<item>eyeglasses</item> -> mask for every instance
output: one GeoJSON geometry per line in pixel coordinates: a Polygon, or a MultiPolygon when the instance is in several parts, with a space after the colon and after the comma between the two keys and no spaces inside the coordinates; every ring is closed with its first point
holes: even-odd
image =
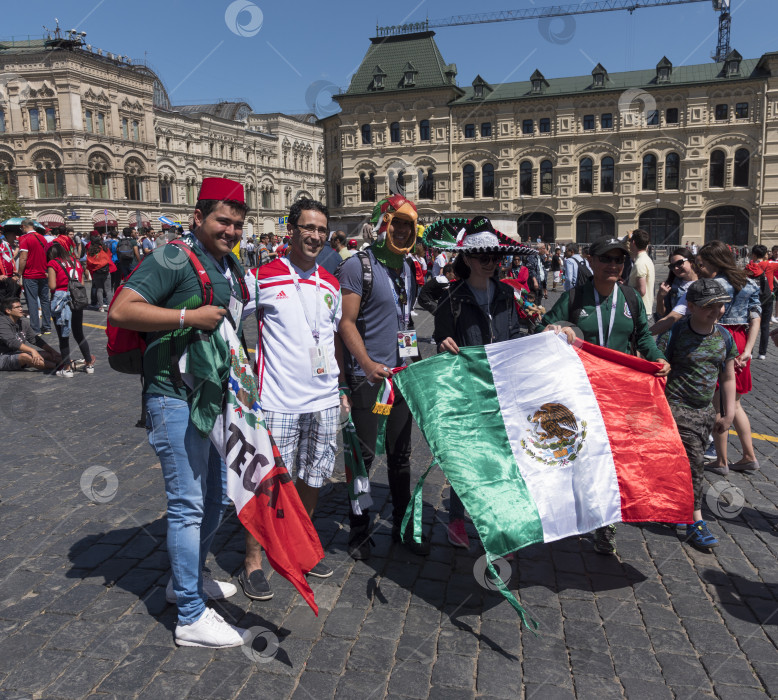
{"type": "Polygon", "coordinates": [[[669,264],[669,268],[672,269],[680,269],[689,260],[683,259],[669,264]]]}
{"type": "Polygon", "coordinates": [[[313,224],[309,224],[304,226],[296,226],[297,229],[303,231],[313,234],[317,234],[320,236],[327,236],[329,232],[326,227],[318,227],[313,224]]]}
{"type": "Polygon", "coordinates": [[[487,265],[493,262],[499,264],[504,256],[497,254],[492,255],[486,254],[483,255],[471,255],[470,257],[478,262],[483,265],[487,265]]]}
{"type": "Polygon", "coordinates": [[[625,260],[625,256],[620,256],[616,257],[605,255],[598,255],[597,258],[600,262],[606,264],[610,264],[623,265],[625,260]]]}
{"type": "Polygon", "coordinates": [[[403,277],[398,276],[393,278],[395,289],[397,293],[398,299],[400,306],[404,307],[407,302],[407,293],[403,277]]]}

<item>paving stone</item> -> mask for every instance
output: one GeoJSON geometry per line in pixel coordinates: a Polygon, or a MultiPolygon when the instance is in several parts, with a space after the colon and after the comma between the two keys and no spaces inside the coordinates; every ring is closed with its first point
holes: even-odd
{"type": "Polygon", "coordinates": [[[333,698],[339,681],[339,677],[323,673],[312,671],[306,669],[300,677],[298,685],[292,696],[293,700],[304,700],[333,698]]]}
{"type": "Polygon", "coordinates": [[[475,684],[475,659],[471,657],[465,657],[447,653],[442,653],[437,656],[433,667],[432,684],[437,687],[446,686],[462,689],[472,689],[475,684]]]}
{"type": "Polygon", "coordinates": [[[518,658],[506,658],[506,654],[484,651],[478,657],[477,667],[476,686],[477,693],[481,696],[492,698],[520,698],[522,685],[522,676],[521,663],[518,658]]]}
{"type": "Polygon", "coordinates": [[[100,597],[106,593],[106,587],[90,583],[80,583],[53,601],[45,608],[47,612],[77,615],[85,609],[98,601],[100,597]]]}
{"type": "Polygon", "coordinates": [[[328,637],[322,637],[313,647],[311,653],[306,662],[306,670],[315,671],[339,675],[343,672],[353,644],[353,640],[328,637]]]}
{"type": "Polygon", "coordinates": [[[637,678],[649,680],[654,680],[661,677],[661,670],[652,652],[637,648],[612,646],[610,650],[614,663],[617,675],[623,682],[625,678],[637,678]]]}
{"type": "Polygon", "coordinates": [[[424,699],[428,697],[430,685],[431,671],[431,665],[408,661],[394,665],[390,676],[388,689],[390,694],[410,698],[424,699]]]}
{"type": "Polygon", "coordinates": [[[116,693],[120,695],[126,695],[135,692],[149,683],[170,652],[170,650],[159,647],[146,646],[135,649],[125,656],[119,664],[103,681],[97,688],[98,692],[116,693]]]}
{"type": "Polygon", "coordinates": [[[395,654],[396,660],[405,660],[416,661],[422,663],[432,663],[435,657],[437,649],[438,628],[434,628],[427,634],[404,633],[399,640],[395,654]]]}
{"type": "Polygon", "coordinates": [[[325,611],[320,609],[318,617],[315,615],[308,605],[295,607],[283,620],[283,628],[296,638],[307,639],[315,639],[319,637],[326,617],[328,617],[325,611]]]}
{"type": "Polygon", "coordinates": [[[342,607],[335,607],[329,614],[323,628],[323,634],[338,637],[355,638],[364,618],[364,611],[360,612],[360,609],[342,607]]]}
{"type": "Polygon", "coordinates": [[[659,682],[654,682],[640,678],[624,677],[620,675],[620,682],[624,686],[624,690],[627,700],[673,700],[673,694],[667,686],[659,682]]]}
{"type": "Polygon", "coordinates": [[[19,664],[22,660],[41,649],[47,641],[46,637],[40,635],[28,634],[22,631],[5,638],[0,643],[0,671],[9,671],[19,664]]]}
{"type": "Polygon", "coordinates": [[[177,672],[195,675],[199,675],[213,659],[215,654],[219,653],[221,650],[199,647],[176,647],[167,658],[160,670],[169,675],[173,672],[177,672]]]}
{"type": "Polygon", "coordinates": [[[347,661],[347,669],[352,670],[364,669],[378,671],[391,668],[394,657],[395,647],[394,643],[381,638],[360,636],[354,644],[347,661]]]}
{"type": "Polygon", "coordinates": [[[698,687],[709,686],[709,681],[704,669],[698,659],[694,657],[660,651],[656,656],[664,678],[669,685],[693,685],[698,687]]]}
{"type": "Polygon", "coordinates": [[[754,675],[745,657],[740,654],[736,655],[713,653],[706,653],[701,656],[701,661],[709,676],[715,684],[731,684],[740,686],[761,688],[761,684],[754,675]]]}
{"type": "Polygon", "coordinates": [[[610,654],[588,649],[579,649],[573,648],[569,650],[572,670],[577,683],[581,675],[591,675],[600,676],[606,678],[613,676],[613,663],[610,654]]]}
{"type": "Polygon", "coordinates": [[[77,657],[71,653],[60,651],[43,649],[27,656],[10,672],[3,685],[7,689],[22,691],[32,694],[38,693],[51,683],[76,661],[77,657]]]}
{"type": "MultiPolygon", "coordinates": [[[[158,700],[163,697],[166,700],[183,700],[188,697],[191,690],[197,681],[197,678],[193,675],[178,673],[158,673],[138,697],[138,700],[158,700]]],[[[189,646],[189,650],[195,649],[189,646]]]]}
{"type": "Polygon", "coordinates": [[[540,684],[530,683],[524,685],[526,700],[575,700],[576,697],[571,687],[569,688],[562,686],[553,685],[549,683],[540,684]]]}
{"type": "Polygon", "coordinates": [[[338,700],[365,700],[365,698],[380,698],[384,695],[387,684],[387,679],[385,674],[357,671],[350,671],[348,669],[340,679],[335,694],[338,700]]]}
{"type": "Polygon", "coordinates": [[[46,694],[56,697],[71,698],[80,698],[88,694],[115,668],[116,662],[92,658],[82,657],[74,660],[72,665],[46,690],[46,694]]]}
{"type": "MultiPolygon", "coordinates": [[[[533,684],[545,687],[556,687],[573,689],[573,681],[572,676],[566,664],[541,664],[527,663],[525,660],[523,680],[527,687],[533,684]]],[[[538,696],[538,698],[545,698],[544,693],[538,696]]],[[[527,698],[530,694],[527,690],[527,698]]]]}
{"type": "Polygon", "coordinates": [[[638,626],[623,624],[618,622],[612,621],[606,624],[605,630],[610,647],[629,647],[650,650],[652,647],[651,642],[643,626],[638,626]]]}
{"type": "Polygon", "coordinates": [[[733,654],[739,653],[737,645],[726,632],[726,628],[720,623],[690,619],[684,619],[683,624],[694,647],[699,653],[708,652],[719,652],[733,654]]]}
{"type": "Polygon", "coordinates": [[[273,700],[292,697],[297,681],[296,676],[286,676],[269,673],[265,673],[261,666],[254,669],[235,700],[257,700],[258,697],[269,698],[273,700]]]}
{"type": "Polygon", "coordinates": [[[581,700],[593,699],[602,700],[623,700],[623,693],[622,688],[618,680],[614,677],[598,677],[590,675],[575,675],[576,696],[581,700]]]}
{"type": "Polygon", "coordinates": [[[716,696],[722,700],[765,700],[769,697],[776,697],[773,695],[769,695],[761,690],[750,688],[741,688],[736,686],[720,685],[715,685],[716,696]]]}
{"type": "Polygon", "coordinates": [[[396,611],[390,608],[378,607],[374,607],[368,611],[360,632],[360,636],[370,636],[397,640],[402,633],[405,620],[404,616],[398,615],[396,611]]]}

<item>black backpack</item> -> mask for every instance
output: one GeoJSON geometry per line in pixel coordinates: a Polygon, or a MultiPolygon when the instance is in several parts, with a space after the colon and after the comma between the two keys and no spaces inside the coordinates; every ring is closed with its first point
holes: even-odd
{"type": "MultiPolygon", "coordinates": [[[[367,251],[363,250],[356,252],[355,257],[359,258],[362,268],[362,292],[356,325],[358,330],[363,338],[365,337],[365,322],[363,312],[365,306],[372,292],[373,282],[373,273],[372,266],[367,251]]],[[[340,262],[335,271],[336,278],[340,281],[340,275],[342,267],[349,258],[340,262]]]]}
{"type": "Polygon", "coordinates": [[[133,251],[136,244],[133,238],[125,237],[120,239],[116,247],[116,251],[117,257],[121,260],[130,260],[134,259],[134,253],[133,251]]]}
{"type": "Polygon", "coordinates": [[[593,279],[593,274],[587,265],[581,260],[574,257],[574,259],[578,267],[575,285],[573,286],[576,288],[583,286],[593,279]]]}
{"type": "MultiPolygon", "coordinates": [[[[624,295],[630,314],[633,325],[633,329],[628,340],[630,354],[635,354],[636,350],[636,339],[637,321],[639,314],[639,305],[637,292],[631,287],[627,285],[618,285],[614,288],[614,292],[620,289],[624,295]]],[[[578,284],[568,291],[568,321],[577,325],[583,305],[583,293],[578,284]]]]}
{"type": "Polygon", "coordinates": [[[774,292],[770,289],[766,274],[765,272],[758,277],[759,282],[760,296],[759,294],[760,303],[763,307],[774,300],[774,292]]]}

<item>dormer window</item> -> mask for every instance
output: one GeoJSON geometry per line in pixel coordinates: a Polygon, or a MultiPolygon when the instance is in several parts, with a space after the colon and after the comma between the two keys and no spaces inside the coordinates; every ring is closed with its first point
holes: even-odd
{"type": "Polygon", "coordinates": [[[727,55],[725,59],[724,74],[727,77],[732,77],[740,75],[740,62],[742,61],[742,57],[737,51],[733,49],[727,55]]]}
{"type": "Polygon", "coordinates": [[[482,99],[484,95],[484,90],[483,85],[478,85],[474,86],[474,94],[476,98],[482,99]]]}
{"type": "Polygon", "coordinates": [[[657,64],[656,69],[657,74],[656,79],[657,83],[666,83],[670,82],[672,71],[672,63],[664,56],[661,61],[657,64]]]}
{"type": "Polygon", "coordinates": [[[492,87],[479,75],[477,75],[472,84],[473,88],[473,95],[474,99],[484,99],[488,93],[492,92],[492,87]]]}
{"type": "Polygon", "coordinates": [[[592,71],[593,83],[593,88],[604,88],[607,79],[607,72],[599,62],[592,71]]]}
{"type": "Polygon", "coordinates": [[[373,88],[377,90],[384,89],[384,80],[387,74],[382,70],[380,66],[376,66],[373,73],[373,88]]]}
{"type": "Polygon", "coordinates": [[[406,87],[411,87],[415,85],[415,77],[418,72],[415,68],[411,63],[407,63],[404,69],[403,86],[406,87]]]}
{"type": "Polygon", "coordinates": [[[547,87],[549,84],[545,79],[543,75],[540,71],[536,69],[530,78],[531,83],[532,87],[532,93],[539,94],[543,92],[545,87],[547,87]]]}

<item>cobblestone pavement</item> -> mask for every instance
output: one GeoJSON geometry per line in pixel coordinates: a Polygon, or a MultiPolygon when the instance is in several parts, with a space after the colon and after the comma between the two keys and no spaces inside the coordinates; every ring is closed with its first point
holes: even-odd
{"type": "MultiPolygon", "coordinates": [[[[5,422],[0,514],[0,697],[5,698],[392,698],[626,698],[630,700],[711,697],[745,700],[778,696],[778,514],[778,441],[755,440],[761,472],[708,478],[730,488],[725,500],[708,499],[708,518],[721,543],[713,554],[702,554],[683,544],[673,529],[652,524],[618,527],[618,557],[598,557],[588,536],[522,549],[513,563],[512,589],[541,625],[538,637],[522,628],[512,607],[473,573],[482,553],[470,524],[471,550],[454,549],[446,540],[448,489],[439,470],[432,471],[424,489],[424,523],[434,546],[425,560],[391,544],[386,469],[380,461],[372,479],[378,514],[373,558],[356,564],[347,556],[347,499],[340,460],[332,490],[322,498],[315,523],[335,575],[313,586],[320,609],[318,619],[280,575],[269,576],[276,596],[269,602],[251,602],[240,593],[217,607],[227,619],[257,632],[254,647],[219,650],[174,647],[175,607],[165,602],[164,587],[169,575],[165,541],[165,503],[160,469],[143,431],[133,426],[139,415],[139,381],[108,370],[102,329],[89,329],[99,363],[96,375],[62,379],[27,373],[3,373],[0,411],[5,422]]],[[[756,433],[776,435],[774,387],[778,381],[778,353],[771,345],[767,361],[754,361],[755,391],[744,400],[756,433]]],[[[217,576],[235,576],[242,563],[243,533],[233,512],[217,536],[209,564],[217,576]]],[[[417,431],[413,456],[415,478],[429,464],[430,454],[417,431]]],[[[420,336],[429,335],[429,317],[419,314],[420,336]]],[[[87,311],[86,322],[102,325],[106,316],[87,311]]],[[[741,454],[731,437],[733,460],[741,454]]]]}

